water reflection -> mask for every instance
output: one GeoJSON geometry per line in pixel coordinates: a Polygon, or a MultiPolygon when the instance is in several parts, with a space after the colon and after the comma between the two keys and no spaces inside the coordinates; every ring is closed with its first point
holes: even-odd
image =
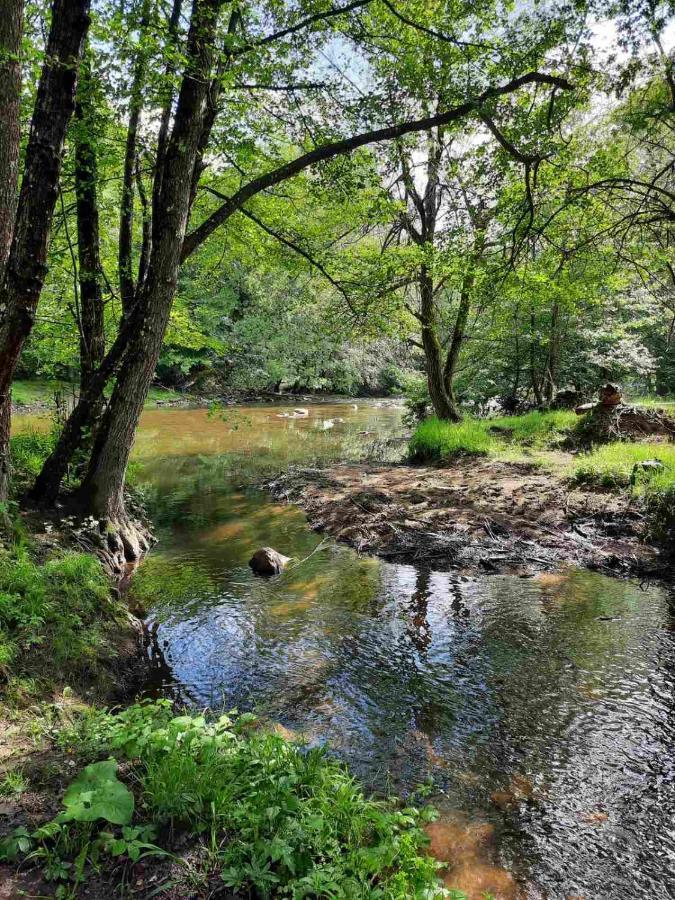
{"type": "Polygon", "coordinates": [[[501,898],[526,897],[675,898],[675,785],[674,738],[675,637],[672,598],[664,588],[608,579],[588,572],[569,571],[528,580],[505,576],[473,578],[378,562],[329,543],[310,556],[321,540],[297,509],[272,503],[262,492],[239,486],[242,458],[254,466],[334,452],[362,431],[397,431],[400,413],[371,407],[348,414],[342,406],[343,424],[335,410],[311,408],[308,420],[278,419],[276,409],[251,411],[252,425],[217,422],[203,412],[167,411],[146,414],[137,449],[162,542],[141,569],[132,589],[151,607],[150,625],[156,625],[157,681],[195,704],[255,709],[311,743],[326,743],[373,787],[408,790],[433,776],[443,816],[431,836],[450,862],[448,885],[465,887],[476,898],[489,889],[501,898]],[[304,562],[275,579],[254,578],[246,563],[252,552],[265,543],[304,562]],[[335,421],[331,430],[315,427],[322,417],[335,421]]]}

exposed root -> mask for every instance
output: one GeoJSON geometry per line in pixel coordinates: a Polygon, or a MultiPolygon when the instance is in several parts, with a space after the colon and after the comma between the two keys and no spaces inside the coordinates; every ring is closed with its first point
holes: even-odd
{"type": "Polygon", "coordinates": [[[125,517],[115,521],[107,519],[97,520],[91,517],[83,522],[81,527],[74,530],[73,535],[82,549],[95,553],[101,560],[106,570],[116,580],[124,579],[143,557],[155,540],[153,536],[144,524],[130,517],[125,517]]]}
{"type": "Polygon", "coordinates": [[[613,407],[606,407],[598,403],[589,413],[588,417],[580,431],[581,438],[587,443],[605,443],[619,441],[641,440],[647,438],[664,438],[668,440],[675,440],[675,419],[662,410],[620,404],[613,407]]]}

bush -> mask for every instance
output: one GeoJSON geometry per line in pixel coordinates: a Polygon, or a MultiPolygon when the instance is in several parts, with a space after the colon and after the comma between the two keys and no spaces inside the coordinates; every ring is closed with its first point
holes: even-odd
{"type": "Polygon", "coordinates": [[[415,462],[438,462],[448,460],[454,456],[467,455],[486,455],[494,448],[495,442],[489,431],[489,422],[485,420],[465,419],[459,423],[453,423],[431,418],[421,423],[411,438],[409,445],[409,458],[415,462]]]}
{"type": "MultiPolygon", "coordinates": [[[[126,779],[141,799],[144,826],[167,835],[180,829],[200,838],[204,852],[190,855],[203,860],[204,878],[218,873],[223,883],[245,896],[389,898],[438,897],[444,895],[436,874],[439,865],[423,851],[428,842],[421,826],[433,817],[432,812],[368,798],[343,767],[328,759],[322,749],[307,750],[252,727],[253,716],[245,715],[234,721],[228,715],[211,722],[198,715],[173,716],[168,700],[132,705],[117,716],[96,712],[62,735],[61,743],[85,755],[110,755],[127,760],[126,779]]],[[[83,852],[73,845],[71,855],[83,852]]]]}

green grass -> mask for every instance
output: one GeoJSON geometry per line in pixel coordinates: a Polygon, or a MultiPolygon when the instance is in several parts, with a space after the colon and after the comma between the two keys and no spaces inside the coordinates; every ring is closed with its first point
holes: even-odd
{"type": "Polygon", "coordinates": [[[616,442],[601,446],[578,458],[573,467],[572,474],[576,483],[589,484],[604,487],[628,487],[635,464],[653,459],[662,462],[666,467],[665,471],[651,478],[649,483],[665,485],[670,483],[675,484],[675,445],[669,444],[616,442]]]}
{"type": "Polygon", "coordinates": [[[487,420],[490,428],[509,437],[514,443],[533,444],[544,444],[549,443],[554,439],[572,432],[579,422],[580,418],[574,411],[559,410],[545,412],[535,411],[519,416],[502,416],[487,420]]]}
{"type": "Polygon", "coordinates": [[[459,423],[451,423],[432,418],[421,423],[413,434],[409,444],[409,458],[415,462],[441,461],[460,455],[474,455],[485,456],[496,447],[496,440],[490,433],[488,421],[468,418],[459,423]]]}
{"type": "Polygon", "coordinates": [[[520,416],[505,416],[487,419],[464,418],[460,423],[443,422],[435,418],[427,419],[418,426],[409,443],[409,458],[416,462],[440,462],[462,455],[472,455],[483,456],[521,447],[542,449],[553,445],[577,426],[579,419],[574,412],[562,411],[533,412],[520,416]]]}
{"type": "MultiPolygon", "coordinates": [[[[119,867],[141,853],[162,856],[179,846],[187,850],[187,861],[172,855],[171,877],[177,896],[209,895],[217,884],[232,889],[238,896],[307,898],[312,897],[396,900],[446,897],[437,875],[439,866],[428,854],[423,825],[435,817],[432,810],[406,806],[394,799],[378,800],[368,797],[343,766],[329,759],[321,748],[307,749],[259,729],[251,715],[207,721],[202,715],[175,716],[167,700],[134,705],[114,716],[107,712],[88,712],[60,734],[60,746],[90,765],[75,780],[64,796],[67,812],[31,834],[20,828],[0,844],[0,858],[36,861],[67,884],[72,896],[87,896],[87,879],[91,872],[113,862],[119,867]],[[87,808],[77,800],[78,790],[88,790],[87,808]],[[111,762],[92,765],[90,760],[112,758],[111,762]]],[[[457,900],[465,895],[450,892],[457,900]]]]}
{"type": "MultiPolygon", "coordinates": [[[[12,385],[12,402],[18,406],[32,406],[43,405],[51,408],[55,406],[55,393],[60,391],[68,400],[76,394],[76,386],[71,383],[59,381],[31,380],[15,380],[12,385]]],[[[184,399],[185,395],[173,390],[155,386],[151,386],[145,405],[152,407],[159,401],[170,401],[184,399]]]]}
{"type": "Polygon", "coordinates": [[[27,547],[17,547],[0,551],[0,672],[8,679],[18,679],[32,686],[38,693],[46,693],[53,685],[74,684],[84,677],[93,680],[115,656],[114,637],[125,628],[124,610],[121,603],[112,597],[107,579],[98,560],[89,554],[61,552],[44,562],[35,559],[27,547]]]}
{"type": "Polygon", "coordinates": [[[11,439],[10,448],[13,472],[13,489],[16,494],[28,487],[39,473],[45,460],[54,447],[56,440],[56,431],[40,432],[28,430],[15,435],[11,439]]]}
{"type": "Polygon", "coordinates": [[[607,488],[630,489],[633,494],[641,499],[647,512],[649,537],[671,544],[675,541],[675,444],[627,443],[621,442],[598,447],[577,460],[571,470],[572,479],[577,483],[607,488]],[[634,470],[636,463],[657,459],[666,467],[662,470],[654,472],[634,470]]]}
{"type": "Polygon", "coordinates": [[[669,398],[647,397],[639,397],[626,401],[630,404],[649,408],[662,409],[668,412],[672,412],[675,407],[675,400],[669,398]]]}
{"type": "Polygon", "coordinates": [[[12,400],[14,404],[22,406],[30,406],[38,404],[54,406],[54,396],[57,391],[64,393],[68,396],[72,396],[73,385],[67,382],[43,380],[15,380],[12,384],[12,400]]]}

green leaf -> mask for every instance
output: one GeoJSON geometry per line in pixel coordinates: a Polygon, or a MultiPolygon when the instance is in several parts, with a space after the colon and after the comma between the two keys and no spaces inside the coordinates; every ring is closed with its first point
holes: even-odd
{"type": "Polygon", "coordinates": [[[64,796],[63,803],[66,809],[56,819],[61,822],[75,821],[82,822],[91,822],[102,819],[112,824],[121,825],[129,824],[132,818],[134,809],[134,799],[132,793],[117,778],[117,760],[111,759],[88,765],[68,788],[64,796]]]}

